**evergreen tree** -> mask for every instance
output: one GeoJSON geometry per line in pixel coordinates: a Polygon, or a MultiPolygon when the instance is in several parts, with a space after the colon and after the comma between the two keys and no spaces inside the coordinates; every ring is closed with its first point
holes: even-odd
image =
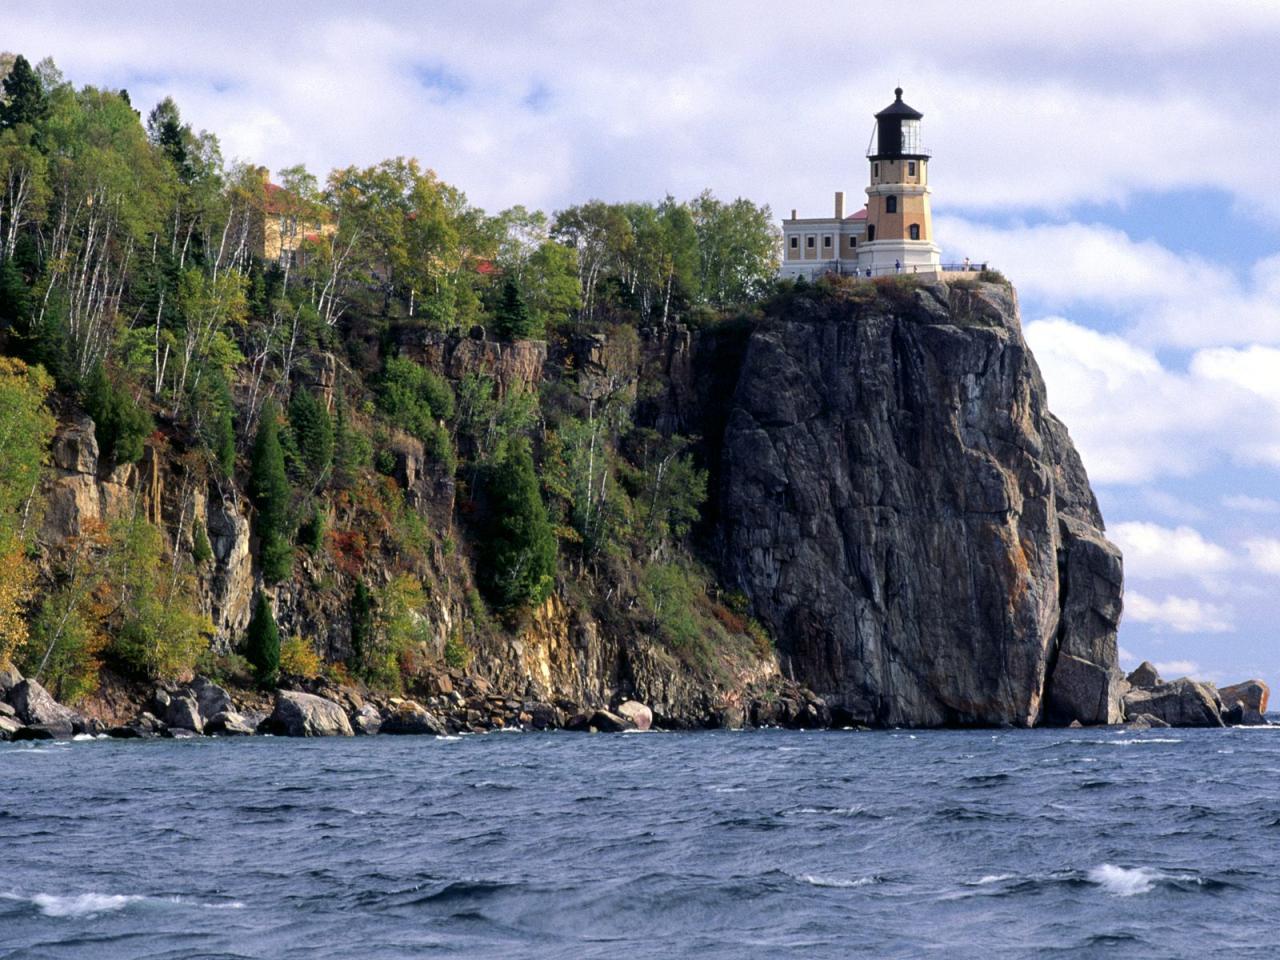
{"type": "Polygon", "coordinates": [[[264,686],[274,683],[278,676],[280,664],[280,642],[278,628],[266,596],[260,591],[256,597],[246,637],[246,657],[254,668],[255,676],[259,683],[264,686]]]}
{"type": "Polygon", "coordinates": [[[278,410],[274,404],[269,404],[263,409],[251,456],[249,493],[255,507],[255,530],[260,542],[260,557],[264,580],[269,583],[276,583],[288,577],[292,566],[292,548],[288,534],[288,519],[290,492],[278,430],[278,410]]]}
{"type": "Polygon", "coordinates": [[[556,562],[556,538],[541,497],[538,480],[528,442],[523,437],[512,440],[490,472],[487,535],[482,546],[479,574],[481,584],[493,605],[508,610],[540,603],[549,595],[553,585],[556,562]]]}
{"type": "Polygon", "coordinates": [[[525,302],[514,279],[509,277],[504,281],[502,297],[496,312],[494,328],[498,336],[507,339],[518,339],[536,336],[535,325],[525,302]]]}
{"type": "Polygon", "coordinates": [[[312,479],[319,477],[332,465],[334,449],[334,431],[332,419],[322,403],[307,390],[299,388],[294,391],[289,407],[290,425],[299,454],[312,479]]]}
{"type": "Polygon", "coordinates": [[[4,102],[0,103],[0,129],[8,129],[24,123],[34,126],[42,119],[47,107],[47,100],[41,79],[24,56],[18,55],[3,83],[4,102]]]}
{"type": "Polygon", "coordinates": [[[371,647],[374,627],[374,608],[373,597],[363,580],[358,580],[349,605],[351,624],[351,655],[350,662],[353,668],[358,671],[362,669],[371,647]]]}
{"type": "Polygon", "coordinates": [[[134,463],[141,459],[145,449],[145,441],[154,429],[154,422],[149,411],[111,381],[102,365],[98,365],[91,374],[85,389],[84,406],[95,424],[95,433],[100,450],[118,464],[134,463]]]}

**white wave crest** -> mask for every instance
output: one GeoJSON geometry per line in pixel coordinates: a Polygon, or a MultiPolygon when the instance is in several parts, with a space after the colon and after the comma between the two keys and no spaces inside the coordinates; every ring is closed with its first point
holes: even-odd
{"type": "Polygon", "coordinates": [[[31,903],[37,907],[44,916],[55,917],[82,917],[118,911],[143,898],[138,895],[118,895],[95,893],[89,893],[70,895],[59,895],[40,893],[29,898],[31,903]]]}
{"type": "Polygon", "coordinates": [[[838,888],[855,888],[878,884],[884,881],[878,876],[870,876],[853,879],[841,878],[831,878],[806,874],[797,878],[803,882],[817,887],[838,888]]]}
{"type": "Polygon", "coordinates": [[[1088,880],[1100,886],[1109,893],[1118,896],[1130,896],[1148,893],[1154,888],[1156,882],[1165,878],[1164,874],[1150,867],[1127,868],[1104,863],[1090,870],[1088,874],[1088,880]]]}
{"type": "Polygon", "coordinates": [[[980,886],[994,884],[1015,878],[1015,874],[1006,873],[1004,874],[993,874],[985,875],[975,881],[970,885],[980,886]]]}

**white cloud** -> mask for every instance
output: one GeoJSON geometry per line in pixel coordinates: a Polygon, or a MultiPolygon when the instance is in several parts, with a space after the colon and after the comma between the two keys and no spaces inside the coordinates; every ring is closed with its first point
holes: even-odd
{"type": "Polygon", "coordinates": [[[1228,495],[1221,498],[1222,505],[1229,509],[1248,513],[1261,514],[1273,514],[1280,513],[1280,500],[1243,495],[1228,495]]]}
{"type": "Polygon", "coordinates": [[[1202,672],[1199,663],[1192,660],[1180,659],[1168,661],[1158,661],[1154,665],[1162,678],[1166,680],[1176,679],[1184,676],[1197,677],[1202,672]]]}
{"type": "Polygon", "coordinates": [[[1203,602],[1195,598],[1167,595],[1161,600],[1156,600],[1144,594],[1131,590],[1126,593],[1124,605],[1124,616],[1131,621],[1165,627],[1182,634],[1203,633],[1225,633],[1233,630],[1232,615],[1228,608],[1203,602]]]}
{"type": "Polygon", "coordinates": [[[1234,565],[1231,553],[1221,546],[1206,539],[1196,529],[1186,526],[1171,528],[1148,522],[1128,521],[1108,527],[1108,536],[1118,544],[1124,553],[1126,573],[1144,579],[1161,579],[1175,577],[1208,577],[1225,572],[1234,565]]]}
{"type": "Polygon", "coordinates": [[[1258,537],[1247,540],[1243,544],[1251,565],[1260,572],[1271,575],[1280,575],[1280,539],[1258,537]]]}

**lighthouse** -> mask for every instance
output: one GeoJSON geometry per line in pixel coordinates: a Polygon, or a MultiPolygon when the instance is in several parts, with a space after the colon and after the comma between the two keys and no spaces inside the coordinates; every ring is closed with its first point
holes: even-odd
{"type": "Polygon", "coordinates": [[[867,196],[867,220],[866,237],[859,251],[859,265],[879,275],[893,269],[908,272],[937,272],[940,268],[940,249],[933,241],[928,174],[929,152],[923,144],[921,133],[922,114],[902,101],[903,89],[895,89],[895,101],[875,115],[875,126],[867,156],[871,168],[867,196]]]}
{"type": "Polygon", "coordinates": [[[930,154],[923,143],[921,128],[922,113],[904,103],[902,87],[898,87],[892,104],[877,113],[867,154],[870,173],[865,208],[846,214],[843,192],[836,193],[833,216],[820,218],[798,218],[795,211],[783,224],[783,251],[779,274],[785,278],[815,278],[824,273],[882,276],[894,273],[941,275],[940,249],[933,238],[928,169],[930,154]]]}

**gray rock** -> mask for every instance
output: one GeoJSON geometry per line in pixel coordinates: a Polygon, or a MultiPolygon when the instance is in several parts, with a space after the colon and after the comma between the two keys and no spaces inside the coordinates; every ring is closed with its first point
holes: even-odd
{"type": "Polygon", "coordinates": [[[1115,630],[1121,607],[1122,557],[1106,539],[1087,475],[1063,425],[1047,411],[1044,383],[1021,333],[1016,303],[1007,288],[984,284],[973,290],[926,283],[900,295],[884,292],[871,302],[797,299],[789,314],[757,326],[748,342],[724,433],[720,514],[728,585],[742,589],[777,643],[784,672],[816,692],[846,724],[933,726],[951,724],[1032,725],[1044,716],[1050,664],[1062,653],[1095,666],[1106,677],[1106,690],[1079,702],[1086,715],[1069,715],[1070,700],[1059,704],[1061,721],[1106,722],[1120,719],[1115,630]]]}
{"type": "Polygon", "coordinates": [[[1151,714],[1139,714],[1130,718],[1126,725],[1131,729],[1137,730],[1169,728],[1171,725],[1158,717],[1151,714]]]}
{"type": "Polygon", "coordinates": [[[1144,661],[1128,675],[1127,679],[1132,687],[1149,690],[1162,684],[1163,682],[1155,666],[1150,661],[1144,661]]]}
{"type": "Polygon", "coordinates": [[[446,735],[448,731],[444,724],[413,700],[405,700],[391,705],[387,715],[383,717],[380,730],[381,734],[404,735],[446,735]]]}
{"type": "Polygon", "coordinates": [[[193,696],[175,695],[170,700],[165,710],[164,721],[165,725],[172,730],[183,729],[198,733],[203,732],[204,725],[198,703],[193,696]]]}
{"type": "Polygon", "coordinates": [[[12,716],[8,716],[0,715],[0,741],[5,741],[10,740],[15,732],[24,726],[12,716]]]}
{"type": "Polygon", "coordinates": [[[195,699],[198,705],[201,718],[207,721],[220,714],[234,711],[231,695],[222,687],[205,676],[197,676],[188,686],[190,693],[195,699]]]}
{"type": "Polygon", "coordinates": [[[1059,657],[1051,678],[1046,719],[1051,723],[1078,721],[1084,725],[1099,725],[1119,723],[1124,719],[1121,701],[1123,681],[1117,668],[1108,669],[1078,657],[1063,653],[1059,657]]]}
{"type": "Polygon", "coordinates": [[[157,716],[162,716],[167,712],[172,700],[170,693],[166,690],[162,688],[156,688],[153,692],[151,697],[150,704],[152,710],[157,716]]]}
{"type": "Polygon", "coordinates": [[[1269,699],[1269,686],[1261,680],[1254,679],[1220,688],[1218,692],[1224,707],[1231,709],[1238,703],[1240,707],[1238,719],[1227,721],[1234,724],[1259,725],[1267,724],[1264,715],[1268,707],[1269,699]]]}
{"type": "Polygon", "coordinates": [[[0,701],[0,717],[7,717],[9,718],[16,717],[16,711],[13,706],[4,701],[0,701]]]}
{"type": "Polygon", "coordinates": [[[537,730],[547,730],[562,725],[560,714],[556,707],[552,704],[540,701],[533,701],[522,704],[521,712],[528,715],[529,719],[528,724],[537,730]]]}
{"type": "Polygon", "coordinates": [[[265,731],[282,736],[305,737],[332,736],[352,736],[353,732],[346,715],[338,704],[314,695],[290,691],[277,691],[274,712],[264,723],[265,731]]]}
{"type": "Polygon", "coordinates": [[[653,714],[649,707],[635,700],[626,700],[617,707],[616,714],[628,721],[638,730],[644,731],[651,728],[653,720],[653,714]]]}
{"type": "Polygon", "coordinates": [[[11,664],[4,666],[0,666],[0,701],[7,701],[8,696],[12,689],[22,682],[23,678],[21,674],[16,667],[11,664]]]}
{"type": "Polygon", "coordinates": [[[378,734],[382,725],[382,718],[380,712],[371,704],[364,704],[352,717],[352,725],[357,735],[370,736],[378,734]]]}
{"type": "Polygon", "coordinates": [[[634,725],[627,719],[615,713],[604,710],[597,710],[591,715],[589,726],[597,731],[613,733],[634,729],[634,725]]]}
{"type": "Polygon", "coordinates": [[[204,733],[208,735],[229,736],[249,736],[254,734],[255,726],[245,717],[239,713],[231,710],[225,710],[211,717],[204,725],[204,733]]]}
{"type": "Polygon", "coordinates": [[[45,727],[57,738],[68,738],[74,734],[76,725],[82,720],[78,714],[57,702],[36,680],[26,679],[15,686],[9,693],[9,702],[15,709],[17,716],[25,725],[45,727]]]}
{"type": "Polygon", "coordinates": [[[63,732],[61,727],[54,728],[46,724],[34,724],[19,727],[10,735],[13,741],[24,741],[69,739],[69,734],[63,732]]]}
{"type": "Polygon", "coordinates": [[[1183,678],[1148,689],[1133,689],[1126,695],[1124,701],[1126,718],[1132,718],[1142,714],[1149,714],[1174,727],[1214,727],[1223,725],[1220,702],[1212,685],[1183,678]]]}

